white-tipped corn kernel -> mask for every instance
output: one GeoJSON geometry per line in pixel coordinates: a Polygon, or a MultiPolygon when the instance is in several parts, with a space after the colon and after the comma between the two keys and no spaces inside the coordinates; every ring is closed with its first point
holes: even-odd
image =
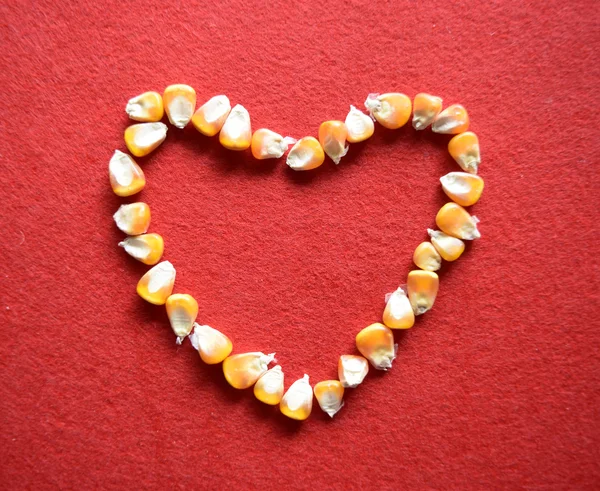
{"type": "Polygon", "coordinates": [[[425,93],[420,93],[415,96],[413,104],[413,116],[412,125],[417,130],[424,130],[433,122],[442,109],[442,98],[425,93]]]}
{"type": "Polygon", "coordinates": [[[119,196],[124,197],[130,196],[139,192],[144,188],[146,181],[143,171],[133,159],[132,157],[116,149],[109,163],[109,179],[114,193],[119,196]]]}
{"type": "Polygon", "coordinates": [[[140,202],[125,204],[121,205],[117,211],[113,216],[113,218],[118,228],[125,233],[133,236],[143,234],[148,230],[151,218],[149,206],[146,203],[140,202]]]}
{"type": "Polygon", "coordinates": [[[340,121],[326,121],[320,125],[318,136],[319,141],[324,151],[333,161],[337,165],[343,157],[347,154],[349,147],[346,143],[347,134],[347,130],[344,122],[340,121]]]}
{"type": "Polygon", "coordinates": [[[198,314],[198,303],[190,294],[171,294],[166,301],[166,307],[167,313],[172,329],[177,336],[181,339],[190,334],[195,323],[196,318],[198,314]]]}
{"type": "Polygon", "coordinates": [[[157,148],[166,139],[167,131],[167,126],[159,122],[154,123],[142,123],[129,126],[124,133],[124,141],[130,153],[137,157],[142,157],[147,155],[157,148]]]}
{"type": "Polygon", "coordinates": [[[139,296],[150,303],[157,305],[164,305],[172,292],[176,275],[176,271],[172,264],[168,261],[163,261],[152,268],[140,279],[137,285],[137,292],[139,296]]]}
{"type": "Polygon", "coordinates": [[[428,233],[431,238],[432,243],[442,258],[447,261],[451,262],[459,258],[464,251],[465,245],[463,241],[459,239],[446,234],[440,231],[428,229],[428,233]]]}
{"type": "Polygon", "coordinates": [[[309,378],[306,374],[300,379],[295,381],[287,390],[281,400],[280,405],[280,411],[286,416],[292,419],[299,420],[304,420],[308,418],[312,410],[313,390],[309,383],[309,378]]]}
{"type": "Polygon", "coordinates": [[[155,265],[160,259],[164,251],[164,242],[162,237],[159,234],[153,233],[151,234],[145,234],[131,237],[127,237],[124,241],[121,241],[118,245],[123,248],[129,255],[141,262],[148,265],[155,265]]]}
{"type": "Polygon", "coordinates": [[[299,139],[293,146],[288,154],[286,162],[287,165],[294,170],[300,171],[311,170],[318,167],[323,164],[325,157],[324,151],[319,142],[316,138],[310,136],[299,139]]]}
{"type": "Polygon", "coordinates": [[[451,172],[440,178],[441,183],[445,194],[449,197],[456,203],[464,207],[473,205],[478,201],[482,193],[484,186],[484,182],[482,178],[476,175],[464,172],[451,172]]]}
{"type": "Polygon", "coordinates": [[[230,150],[241,151],[250,147],[252,139],[252,133],[250,116],[247,110],[242,105],[238,104],[230,111],[220,131],[219,140],[222,146],[230,150]]]}
{"type": "Polygon", "coordinates": [[[262,402],[269,405],[275,405],[279,404],[282,398],[284,390],[284,375],[281,366],[277,365],[260,376],[260,377],[254,386],[254,393],[256,398],[262,402]]]}
{"type": "Polygon", "coordinates": [[[467,131],[469,127],[469,118],[466,110],[461,104],[454,104],[445,109],[437,115],[432,124],[432,131],[436,133],[449,134],[458,134],[467,131]]]}
{"type": "Polygon", "coordinates": [[[295,139],[288,137],[284,137],[281,135],[268,129],[262,128],[255,131],[252,137],[251,148],[252,153],[255,158],[260,160],[264,159],[281,158],[288,149],[289,145],[297,143],[295,139]]]}
{"type": "Polygon", "coordinates": [[[232,350],[232,342],[226,335],[215,329],[209,326],[195,323],[193,333],[188,337],[193,346],[198,352],[203,362],[209,364],[216,364],[220,363],[230,355],[232,350]]]}
{"type": "Polygon", "coordinates": [[[350,110],[345,120],[345,124],[347,131],[347,141],[351,143],[361,142],[371,137],[374,132],[374,124],[372,119],[366,114],[351,105],[350,110]]]}
{"type": "Polygon", "coordinates": [[[364,104],[371,116],[387,129],[397,129],[405,125],[410,118],[412,105],[409,97],[401,93],[387,93],[383,94],[369,94],[364,104]]]}
{"type": "Polygon", "coordinates": [[[414,251],[413,258],[414,263],[420,268],[427,271],[436,271],[441,268],[442,258],[431,242],[421,242],[414,251]]]}
{"type": "Polygon", "coordinates": [[[128,102],[125,110],[130,119],[142,122],[158,122],[163,118],[164,110],[162,97],[158,92],[149,91],[132,98],[128,102]]]}
{"type": "Polygon", "coordinates": [[[175,84],[167,87],[164,92],[163,97],[164,107],[170,122],[176,127],[180,129],[184,128],[189,122],[194,114],[196,103],[196,92],[191,86],[183,84],[175,84]]]}
{"type": "Polygon", "coordinates": [[[394,329],[406,329],[410,328],[414,325],[415,319],[413,310],[409,300],[405,292],[402,288],[399,288],[390,295],[383,314],[383,323],[388,327],[394,329]]]}
{"type": "Polygon", "coordinates": [[[396,356],[397,346],[394,342],[393,333],[389,328],[380,323],[374,323],[360,331],[356,337],[356,345],[359,352],[370,362],[372,366],[379,370],[386,370],[392,367],[392,363],[396,356]]]}
{"type": "Polygon", "coordinates": [[[245,389],[254,385],[261,375],[266,372],[268,368],[268,364],[274,361],[275,353],[267,355],[261,352],[251,352],[240,354],[232,355],[226,358],[223,363],[223,372],[228,383],[233,387],[237,389],[245,389]]]}
{"type": "Polygon", "coordinates": [[[349,355],[343,355],[339,357],[338,366],[338,377],[344,388],[355,388],[363,381],[367,374],[369,369],[368,361],[363,356],[349,355]]]}
{"type": "Polygon", "coordinates": [[[332,418],[344,405],[343,399],[344,389],[343,385],[337,380],[326,380],[317,383],[314,387],[314,394],[319,404],[320,408],[332,418]]]}
{"type": "Polygon", "coordinates": [[[191,121],[196,129],[203,134],[210,137],[216,135],[222,128],[231,110],[230,100],[224,95],[219,95],[213,97],[198,109],[194,114],[191,121]]]}
{"type": "Polygon", "coordinates": [[[447,234],[463,240],[472,240],[479,239],[481,235],[478,229],[479,218],[471,216],[465,209],[456,203],[451,202],[444,205],[438,212],[436,216],[436,223],[439,229],[447,234]]]}

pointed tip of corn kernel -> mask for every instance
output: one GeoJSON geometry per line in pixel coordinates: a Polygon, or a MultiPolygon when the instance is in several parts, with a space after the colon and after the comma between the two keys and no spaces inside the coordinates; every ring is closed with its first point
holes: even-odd
{"type": "Polygon", "coordinates": [[[386,303],[383,315],[383,323],[388,327],[392,329],[409,329],[414,325],[415,319],[414,313],[406,292],[403,288],[399,288],[390,295],[386,303]]]}
{"type": "Polygon", "coordinates": [[[314,395],[321,409],[332,418],[339,412],[344,405],[343,397],[344,393],[344,388],[340,381],[336,380],[326,380],[316,383],[313,389],[314,395]]]}

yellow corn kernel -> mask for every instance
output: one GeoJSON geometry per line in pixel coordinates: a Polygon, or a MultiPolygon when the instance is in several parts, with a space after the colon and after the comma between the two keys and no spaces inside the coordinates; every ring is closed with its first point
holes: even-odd
{"type": "Polygon", "coordinates": [[[193,346],[198,352],[203,362],[207,364],[217,364],[222,362],[231,354],[232,348],[232,342],[226,335],[215,329],[209,326],[195,323],[193,331],[189,338],[193,346]]]}
{"type": "Polygon", "coordinates": [[[224,95],[219,95],[211,98],[196,111],[192,117],[191,122],[198,131],[207,136],[211,137],[220,132],[231,110],[230,100],[224,95]]]}
{"type": "Polygon", "coordinates": [[[466,131],[453,137],[448,144],[448,149],[450,154],[463,170],[471,174],[477,174],[481,159],[479,143],[478,138],[475,133],[466,131]]]}
{"type": "Polygon", "coordinates": [[[327,121],[322,123],[319,128],[318,137],[320,143],[324,151],[333,161],[337,165],[340,161],[342,157],[346,155],[349,147],[346,145],[347,131],[344,121],[327,121]]]}
{"type": "Polygon", "coordinates": [[[415,321],[415,317],[409,300],[405,292],[402,288],[399,288],[389,295],[383,315],[383,323],[388,327],[394,329],[407,329],[412,327],[415,321]]]}
{"type": "Polygon", "coordinates": [[[319,142],[316,138],[309,136],[299,139],[294,145],[288,154],[286,162],[288,166],[295,170],[301,171],[314,169],[323,164],[325,157],[324,151],[319,142]]]}
{"type": "Polygon", "coordinates": [[[282,398],[284,390],[284,375],[281,366],[277,365],[261,375],[254,387],[254,393],[256,398],[263,403],[270,405],[275,405],[279,404],[282,398]]]}
{"type": "Polygon", "coordinates": [[[465,245],[463,241],[439,231],[428,229],[428,233],[434,246],[444,260],[451,262],[459,258],[464,251],[465,245]]]}
{"type": "Polygon", "coordinates": [[[273,361],[275,354],[271,354],[267,355],[261,352],[250,352],[228,356],[223,363],[223,372],[228,383],[233,387],[237,389],[245,389],[254,385],[261,375],[267,371],[268,364],[273,361]]]}
{"type": "Polygon", "coordinates": [[[280,409],[281,413],[290,418],[296,420],[306,420],[309,416],[312,410],[313,390],[309,383],[309,377],[305,374],[303,378],[295,381],[288,389],[282,398],[280,405],[280,409]]]}
{"type": "Polygon", "coordinates": [[[128,237],[123,241],[118,244],[121,247],[132,257],[145,264],[150,265],[155,265],[160,259],[164,251],[164,243],[163,238],[158,234],[153,233],[149,234],[145,234],[132,237],[128,237]]]}
{"type": "Polygon", "coordinates": [[[252,136],[251,122],[249,113],[243,106],[238,104],[231,110],[224,123],[220,131],[219,140],[222,146],[230,150],[239,151],[245,150],[251,146],[252,136]]]}
{"type": "Polygon", "coordinates": [[[159,122],[155,123],[142,123],[129,126],[124,133],[124,141],[130,153],[137,157],[142,157],[147,155],[157,148],[166,139],[167,131],[167,126],[162,123],[159,122]]]}
{"type": "Polygon", "coordinates": [[[132,98],[128,102],[125,110],[130,119],[141,122],[158,122],[163,118],[164,110],[162,96],[158,93],[153,91],[149,91],[132,98]]]}
{"type": "Polygon", "coordinates": [[[420,315],[432,308],[436,298],[439,286],[439,277],[435,272],[419,270],[414,270],[408,273],[407,286],[407,291],[409,300],[416,315],[420,315]]]}
{"type": "Polygon", "coordinates": [[[150,303],[157,305],[164,305],[172,292],[176,275],[176,271],[172,264],[167,261],[163,261],[152,268],[140,279],[137,285],[137,292],[139,296],[150,303]]]}
{"type": "Polygon", "coordinates": [[[175,84],[167,87],[163,94],[164,109],[171,124],[180,129],[184,128],[189,122],[194,114],[196,103],[196,92],[191,86],[183,84],[175,84]]]}
{"type": "Polygon", "coordinates": [[[484,182],[482,178],[476,175],[463,172],[452,172],[440,178],[443,189],[446,195],[456,203],[464,207],[473,205],[478,201],[482,193],[484,186],[484,182]]]}
{"type": "Polygon", "coordinates": [[[374,323],[361,330],[356,337],[356,345],[358,350],[371,364],[375,368],[379,370],[386,370],[392,367],[392,363],[396,356],[397,346],[394,342],[392,330],[380,323],[374,323]]]}
{"type": "Polygon", "coordinates": [[[181,339],[190,334],[195,323],[196,318],[198,314],[198,303],[190,294],[172,294],[167,298],[166,305],[166,310],[172,329],[177,337],[181,339]]]}
{"type": "Polygon", "coordinates": [[[144,188],[146,181],[143,171],[130,156],[116,149],[109,163],[109,175],[110,183],[114,193],[119,196],[125,197],[133,195],[139,192],[144,188]]]}
{"type": "Polygon", "coordinates": [[[479,221],[476,217],[472,216],[462,207],[455,203],[447,203],[439,210],[436,216],[436,224],[443,232],[454,237],[466,240],[472,240],[480,238],[480,232],[478,231],[477,224],[479,221]]]}
{"type": "Polygon", "coordinates": [[[342,408],[344,404],[343,400],[344,388],[339,380],[326,380],[317,383],[314,387],[314,394],[319,404],[320,408],[332,418],[342,408]]]}
{"type": "Polygon", "coordinates": [[[284,137],[279,134],[264,128],[256,130],[253,134],[251,144],[251,150],[254,157],[259,160],[282,157],[287,150],[289,145],[296,143],[295,139],[288,137],[284,137]]]}
{"type": "Polygon", "coordinates": [[[347,129],[347,141],[351,143],[361,142],[371,137],[374,132],[374,124],[372,119],[367,115],[355,107],[351,105],[350,110],[345,120],[345,124],[347,129]]]}
{"type": "Polygon", "coordinates": [[[450,106],[437,115],[432,126],[432,131],[436,133],[447,134],[458,134],[467,131],[469,126],[469,118],[466,110],[461,104],[456,104],[450,106]]]}
{"type": "Polygon", "coordinates": [[[143,234],[148,230],[151,218],[149,206],[146,203],[139,202],[121,205],[117,211],[113,216],[113,218],[117,226],[120,230],[128,235],[138,235],[143,234]]]}
{"type": "Polygon", "coordinates": [[[442,262],[442,258],[431,242],[426,241],[418,245],[413,254],[413,260],[416,266],[427,271],[436,271],[440,269],[442,262]]]}
{"type": "Polygon", "coordinates": [[[368,362],[364,357],[353,355],[343,355],[339,357],[338,366],[338,377],[341,383],[344,388],[356,388],[363,381],[367,374],[369,369],[368,362]]]}
{"type": "Polygon", "coordinates": [[[413,117],[412,124],[415,130],[424,130],[431,124],[442,109],[442,98],[425,93],[420,93],[415,96],[413,103],[413,117]]]}
{"type": "Polygon", "coordinates": [[[370,94],[365,102],[365,106],[372,116],[384,127],[390,129],[396,129],[405,125],[410,118],[412,106],[410,98],[402,93],[386,93],[384,94],[370,94]]]}

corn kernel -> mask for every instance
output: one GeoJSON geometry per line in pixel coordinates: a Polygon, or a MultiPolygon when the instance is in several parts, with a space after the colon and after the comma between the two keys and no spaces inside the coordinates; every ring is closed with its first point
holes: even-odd
{"type": "Polygon", "coordinates": [[[228,383],[233,387],[237,389],[245,389],[254,385],[261,375],[267,371],[268,364],[274,360],[275,353],[267,355],[261,352],[250,352],[228,356],[223,363],[223,372],[228,383]]]}
{"type": "Polygon", "coordinates": [[[167,87],[164,92],[163,97],[165,111],[171,124],[180,129],[184,128],[189,122],[194,114],[196,103],[196,92],[191,86],[183,84],[175,84],[167,87]]]}
{"type": "Polygon", "coordinates": [[[178,338],[183,338],[190,334],[195,323],[196,318],[198,314],[198,303],[190,294],[173,294],[168,297],[165,305],[167,313],[172,329],[178,338]]]}
{"type": "Polygon", "coordinates": [[[149,206],[146,203],[140,202],[125,204],[121,205],[117,211],[113,216],[113,218],[117,226],[120,230],[128,235],[138,235],[143,234],[148,230],[151,218],[149,206]]]}
{"type": "Polygon", "coordinates": [[[423,242],[418,245],[413,254],[413,262],[420,268],[427,271],[436,271],[440,269],[442,262],[442,258],[431,242],[423,242]]]}
{"type": "Polygon", "coordinates": [[[251,150],[254,157],[258,160],[282,157],[287,150],[289,145],[296,143],[295,139],[288,137],[284,137],[279,134],[264,128],[262,128],[257,130],[253,133],[251,145],[251,150]]]}
{"type": "Polygon", "coordinates": [[[432,126],[432,131],[436,133],[449,134],[458,134],[467,131],[469,126],[469,118],[466,110],[462,105],[456,104],[450,106],[437,115],[432,126]]]}
{"type": "Polygon", "coordinates": [[[341,383],[337,380],[326,380],[317,383],[314,387],[314,394],[319,404],[320,408],[332,418],[344,405],[343,399],[344,389],[341,383]]]}
{"type": "Polygon", "coordinates": [[[158,93],[153,91],[149,91],[132,98],[128,102],[125,110],[130,119],[141,122],[158,122],[163,118],[164,110],[162,96],[158,93]]]}
{"type": "Polygon", "coordinates": [[[365,106],[372,116],[384,127],[390,129],[396,129],[405,125],[410,118],[412,105],[409,97],[402,93],[386,93],[384,94],[370,94],[365,102],[365,106]]]}
{"type": "Polygon", "coordinates": [[[207,136],[211,137],[220,132],[231,110],[230,100],[224,95],[219,95],[211,98],[196,111],[192,117],[191,122],[198,131],[207,136]]]}
{"type": "Polygon", "coordinates": [[[413,117],[412,124],[415,130],[424,130],[431,124],[442,109],[442,98],[425,93],[420,93],[415,96],[413,103],[413,117]]]}
{"type": "Polygon", "coordinates": [[[392,330],[380,323],[374,323],[363,329],[356,335],[356,345],[358,350],[371,364],[375,368],[379,370],[386,370],[392,367],[392,363],[396,356],[397,346],[394,342],[392,330]]]}
{"type": "Polygon", "coordinates": [[[480,221],[475,217],[470,215],[466,210],[456,203],[447,203],[439,210],[436,216],[436,224],[443,232],[454,237],[466,240],[472,240],[480,238],[480,232],[478,231],[477,224],[480,221]]]}
{"type": "Polygon", "coordinates": [[[252,137],[251,122],[249,113],[243,106],[238,104],[230,112],[225,121],[220,131],[219,140],[222,146],[230,150],[239,151],[245,150],[251,146],[252,137]]]}
{"type": "Polygon", "coordinates": [[[209,326],[195,323],[193,332],[189,337],[193,346],[199,353],[200,357],[205,364],[217,364],[222,362],[231,354],[232,348],[232,342],[226,335],[215,329],[209,326]]]}
{"type": "Polygon", "coordinates": [[[164,251],[164,243],[163,238],[158,234],[153,233],[149,234],[145,234],[132,237],[128,237],[123,241],[118,244],[121,247],[131,256],[141,262],[148,265],[155,265],[160,259],[164,251]]]}
{"type": "Polygon", "coordinates": [[[114,193],[119,196],[124,197],[130,196],[139,192],[144,188],[146,181],[143,171],[130,156],[116,149],[109,163],[109,175],[110,183],[114,193]]]}
{"type": "Polygon", "coordinates": [[[399,288],[389,296],[383,315],[383,323],[388,327],[394,329],[407,329],[412,327],[415,321],[415,317],[409,300],[405,292],[402,288],[399,288]]]}
{"type": "Polygon", "coordinates": [[[439,231],[428,229],[428,234],[430,235],[432,243],[443,259],[450,262],[459,258],[464,251],[465,245],[463,241],[439,231]]]}
{"type": "Polygon", "coordinates": [[[477,174],[481,160],[480,149],[478,139],[475,133],[466,131],[453,137],[448,144],[448,149],[450,154],[463,170],[471,174],[477,174]]]}
{"type": "Polygon", "coordinates": [[[443,189],[446,195],[456,203],[464,207],[473,205],[478,201],[482,193],[484,186],[484,182],[482,178],[476,175],[463,172],[452,172],[440,178],[443,189]]]}
{"type": "Polygon", "coordinates": [[[347,131],[345,124],[341,121],[326,121],[321,124],[319,128],[318,137],[320,143],[324,151],[333,161],[336,165],[340,163],[341,158],[347,154],[349,147],[346,145],[347,131]]]}
{"type": "Polygon", "coordinates": [[[176,275],[176,271],[172,264],[167,261],[163,261],[152,268],[140,279],[137,285],[137,292],[139,296],[150,303],[157,305],[164,305],[172,292],[176,275]]]}
{"type": "Polygon", "coordinates": [[[261,375],[254,387],[254,393],[256,398],[263,403],[270,405],[275,405],[279,404],[282,398],[284,390],[284,375],[281,366],[277,365],[261,375]]]}
{"type": "Polygon", "coordinates": [[[355,107],[351,105],[350,110],[345,120],[345,124],[347,129],[347,141],[351,143],[361,142],[371,137],[374,132],[374,124],[372,119],[367,115],[355,107]]]}
{"type": "Polygon", "coordinates": [[[314,169],[323,164],[325,157],[324,151],[319,142],[316,138],[309,136],[297,141],[288,154],[286,162],[288,166],[295,170],[301,171],[314,169]]]}
{"type": "Polygon", "coordinates": [[[434,272],[419,270],[409,271],[407,282],[407,291],[409,300],[416,315],[420,315],[431,309],[435,301],[439,286],[439,276],[434,272]]]}
{"type": "Polygon", "coordinates": [[[313,390],[309,383],[309,377],[305,374],[303,378],[297,380],[290,386],[280,402],[280,409],[281,413],[290,418],[296,420],[306,420],[309,416],[312,410],[313,390]]]}
{"type": "Polygon", "coordinates": [[[367,374],[369,369],[368,362],[364,357],[353,355],[343,355],[339,357],[338,366],[338,377],[341,383],[344,388],[356,388],[363,381],[367,374]]]}
{"type": "Polygon", "coordinates": [[[154,123],[142,123],[129,126],[124,133],[124,141],[130,153],[137,157],[142,157],[147,155],[157,148],[166,139],[167,131],[167,126],[159,122],[154,123]]]}

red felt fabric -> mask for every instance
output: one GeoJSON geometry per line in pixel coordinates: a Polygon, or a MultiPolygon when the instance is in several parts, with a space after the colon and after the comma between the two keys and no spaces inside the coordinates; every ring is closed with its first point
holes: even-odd
{"type": "MultiPolygon", "coordinates": [[[[373,1],[283,2],[60,2],[6,1],[2,7],[0,76],[4,103],[1,108],[0,307],[0,487],[7,489],[174,489],[596,489],[600,486],[598,416],[599,393],[598,212],[598,9],[594,1],[494,2],[373,1]],[[225,383],[219,368],[204,366],[188,343],[177,347],[162,307],[150,306],[135,295],[135,283],[146,269],[115,246],[122,237],[110,217],[122,201],[108,187],[107,162],[115,149],[124,150],[125,101],[144,90],[161,90],[170,83],[190,83],[202,101],[222,92],[249,109],[254,128],[268,127],[294,137],[315,134],[322,120],[344,118],[350,103],[360,107],[369,91],[429,92],[465,105],[481,142],[486,190],[473,212],[481,218],[482,239],[442,272],[437,305],[408,332],[396,334],[400,352],[391,372],[371,374],[357,390],[348,390],[344,409],[332,421],[316,406],[309,421],[298,425],[225,383]]],[[[312,173],[294,173],[281,161],[257,162],[246,152],[235,155],[193,129],[170,129],[167,141],[148,158],[140,159],[149,183],[139,197],[152,208],[152,230],[166,237],[166,258],[177,267],[176,291],[193,293],[200,303],[199,321],[223,330],[233,339],[236,351],[276,351],[288,383],[307,372],[312,382],[336,376],[337,356],[354,352],[354,334],[381,317],[384,295],[405,281],[414,250],[445,200],[437,178],[457,168],[444,149],[449,137],[414,131],[410,126],[395,132],[378,128],[368,143],[353,145],[338,168],[329,161],[312,173]]]]}

